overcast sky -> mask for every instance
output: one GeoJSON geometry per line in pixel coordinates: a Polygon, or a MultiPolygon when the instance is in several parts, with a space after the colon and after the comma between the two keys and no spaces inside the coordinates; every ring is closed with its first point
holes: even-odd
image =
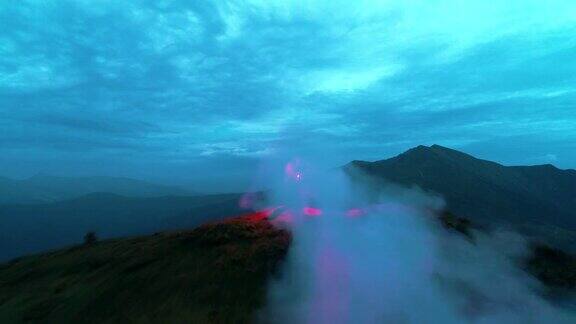
{"type": "Polygon", "coordinates": [[[283,149],[305,156],[321,156],[335,167],[353,159],[375,160],[390,157],[418,144],[440,144],[507,164],[554,164],[563,168],[576,168],[576,0],[487,0],[273,1],[212,1],[1,0],[0,5],[0,176],[25,177],[40,172],[65,175],[117,175],[177,183],[191,183],[203,190],[240,189],[249,182],[257,163],[283,149]]]}

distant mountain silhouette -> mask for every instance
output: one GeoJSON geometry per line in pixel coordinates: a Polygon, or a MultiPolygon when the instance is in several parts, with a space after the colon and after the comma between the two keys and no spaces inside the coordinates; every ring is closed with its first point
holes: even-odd
{"type": "Polygon", "coordinates": [[[171,196],[140,198],[127,197],[108,193],[94,193],[74,199],[44,204],[24,204],[0,205],[0,261],[25,254],[48,250],[80,242],[87,231],[95,231],[100,237],[105,238],[152,233],[157,231],[171,229],[191,228],[207,221],[219,219],[231,215],[239,214],[241,210],[238,205],[240,194],[228,194],[193,196],[171,196]]]}
{"type": "Polygon", "coordinates": [[[377,188],[383,186],[387,181],[406,186],[417,186],[427,191],[439,194],[446,199],[448,209],[456,215],[466,217],[477,223],[489,224],[502,223],[521,225],[527,228],[540,228],[547,227],[547,231],[554,230],[576,230],[576,170],[561,170],[551,165],[521,166],[504,166],[494,162],[478,159],[470,155],[438,145],[430,146],[419,146],[395,157],[375,162],[353,161],[344,167],[347,172],[359,178],[360,174],[364,174],[375,180],[371,184],[377,188]]]}
{"type": "Polygon", "coordinates": [[[181,188],[156,184],[144,181],[126,178],[97,176],[91,177],[61,177],[46,175],[37,175],[24,180],[16,180],[0,177],[0,204],[13,203],[19,203],[23,204],[32,203],[44,203],[75,198],[88,194],[98,192],[106,192],[125,196],[140,197],[154,197],[172,195],[189,195],[193,194],[181,188]]]}

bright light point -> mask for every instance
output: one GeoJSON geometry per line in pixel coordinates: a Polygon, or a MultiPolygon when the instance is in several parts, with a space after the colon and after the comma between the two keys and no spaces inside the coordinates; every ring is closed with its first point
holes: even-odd
{"type": "Polygon", "coordinates": [[[298,170],[299,162],[300,161],[293,161],[295,162],[290,162],[285,165],[284,171],[286,176],[295,180],[296,181],[301,181],[302,179],[302,172],[298,170]]]}

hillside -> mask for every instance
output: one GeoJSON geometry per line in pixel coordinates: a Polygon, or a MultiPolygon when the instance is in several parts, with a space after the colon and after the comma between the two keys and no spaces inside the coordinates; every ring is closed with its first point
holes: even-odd
{"type": "Polygon", "coordinates": [[[173,196],[142,198],[127,197],[106,193],[94,193],[75,199],[45,204],[19,205],[0,205],[0,261],[25,254],[48,250],[80,242],[87,231],[94,231],[104,238],[147,234],[162,230],[191,228],[207,221],[219,219],[225,215],[235,215],[241,212],[238,204],[239,194],[206,195],[189,197],[173,196]]]}
{"type": "Polygon", "coordinates": [[[438,194],[445,198],[449,211],[483,225],[512,224],[531,231],[539,235],[548,235],[554,232],[562,233],[570,243],[574,243],[573,233],[576,229],[576,172],[572,170],[560,170],[551,165],[527,166],[506,166],[493,162],[479,159],[461,152],[440,146],[434,145],[430,147],[420,146],[392,158],[373,162],[354,161],[345,166],[345,170],[357,179],[361,179],[363,174],[375,181],[371,182],[373,188],[380,189],[390,182],[406,186],[417,186],[427,191],[438,194]]]}
{"type": "MultiPolygon", "coordinates": [[[[270,279],[282,276],[281,265],[288,252],[292,238],[289,232],[273,227],[266,217],[268,212],[258,212],[244,216],[206,224],[189,231],[158,233],[154,235],[104,241],[76,246],[62,250],[20,258],[0,266],[0,323],[249,323],[267,312],[258,312],[266,306],[270,279]]],[[[534,246],[532,254],[518,264],[548,287],[548,295],[552,298],[572,298],[576,284],[576,257],[542,246],[534,246]]],[[[438,217],[446,230],[467,236],[460,244],[476,244],[470,223],[448,213],[438,217]]]]}
{"type": "Polygon", "coordinates": [[[269,222],[255,215],[204,225],[192,231],[165,233],[144,237],[105,241],[41,255],[28,257],[0,266],[0,323],[34,322],[43,323],[227,323],[250,323],[265,300],[266,281],[275,273],[288,250],[290,236],[286,231],[273,228],[269,222]]]}
{"type": "Polygon", "coordinates": [[[155,197],[171,195],[191,195],[192,193],[177,187],[161,185],[139,180],[129,178],[96,176],[92,177],[61,177],[46,175],[38,175],[22,180],[15,180],[4,177],[0,178],[0,204],[17,204],[46,203],[76,198],[91,193],[104,192],[132,197],[155,197]]]}

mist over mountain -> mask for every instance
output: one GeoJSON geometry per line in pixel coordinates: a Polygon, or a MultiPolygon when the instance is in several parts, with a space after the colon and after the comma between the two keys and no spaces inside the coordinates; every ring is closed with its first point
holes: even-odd
{"type": "MultiPolygon", "coordinates": [[[[46,176],[37,176],[21,181],[2,179],[3,200],[21,203],[0,204],[0,260],[77,243],[87,231],[95,231],[104,238],[149,233],[162,230],[192,228],[208,220],[219,219],[242,212],[239,206],[240,194],[186,196],[183,189],[124,178],[97,177],[73,178],[46,176]]],[[[448,211],[477,225],[489,227],[512,226],[537,239],[569,249],[576,249],[576,170],[559,170],[551,165],[523,166],[506,166],[477,158],[449,148],[435,145],[429,147],[418,146],[392,158],[374,162],[354,161],[343,167],[353,178],[362,179],[362,187],[367,183],[377,192],[392,182],[407,187],[417,186],[446,200],[448,211]]]]}
{"type": "MultiPolygon", "coordinates": [[[[429,146],[418,146],[392,158],[373,162],[354,161],[343,167],[354,177],[363,174],[372,179],[371,186],[375,189],[382,188],[385,184],[390,182],[410,187],[417,186],[429,192],[439,195],[446,200],[447,209],[478,224],[489,226],[508,225],[512,224],[534,234],[562,236],[564,232],[576,230],[576,170],[560,170],[551,164],[530,166],[506,166],[493,162],[476,158],[462,152],[437,145],[429,146]]],[[[574,238],[568,237],[568,241],[574,243],[574,238]]]]}
{"type": "MultiPolygon", "coordinates": [[[[324,181],[299,169],[300,165],[291,165],[286,175],[295,177],[291,187],[281,176],[277,179],[290,205],[300,193],[305,204],[318,204],[315,213],[292,214],[273,187],[265,193],[146,197],[128,197],[102,191],[75,198],[48,203],[0,205],[0,261],[21,256],[0,266],[0,319],[37,320],[53,319],[70,320],[87,316],[92,320],[118,320],[125,315],[143,321],[174,320],[251,323],[279,315],[279,323],[293,323],[288,319],[312,317],[325,320],[344,312],[349,318],[370,319],[380,316],[381,308],[375,307],[382,296],[398,295],[398,299],[383,306],[412,320],[433,316],[433,320],[446,319],[451,323],[483,318],[500,324],[502,317],[552,319],[559,323],[570,323],[572,316],[570,309],[576,285],[576,256],[538,243],[545,242],[569,247],[576,237],[571,216],[576,173],[572,170],[560,170],[550,165],[509,167],[476,158],[455,150],[435,145],[415,147],[396,157],[375,162],[353,161],[344,167],[346,177],[324,181]],[[333,300],[334,287],[346,288],[346,294],[337,295],[338,300],[346,304],[348,293],[369,300],[365,307],[349,313],[343,305],[327,306],[323,304],[333,300]],[[381,204],[361,206],[351,214],[337,211],[342,199],[357,202],[353,195],[374,194],[381,204]],[[271,208],[252,213],[240,207],[247,196],[271,208]],[[414,297],[434,299],[434,304],[413,313],[414,297]],[[513,226],[533,236],[526,237],[506,232],[483,230],[513,226]],[[100,240],[81,244],[82,238],[88,230],[96,232],[100,240]],[[504,278],[505,288],[495,290],[493,276],[504,278]],[[406,202],[396,199],[405,191],[415,195],[406,202]],[[352,193],[337,187],[350,179],[352,193]],[[445,200],[447,211],[434,203],[438,196],[445,200]],[[84,303],[61,307],[69,299],[84,303]],[[487,271],[474,265],[492,263],[487,271]],[[124,238],[119,237],[153,233],[147,236],[124,238]],[[449,313],[438,315],[438,306],[449,313]],[[50,292],[37,296],[36,289],[50,292]],[[518,311],[518,304],[531,310],[518,311]]],[[[397,315],[384,312],[386,318],[397,319],[397,315]]]]}
{"type": "Polygon", "coordinates": [[[23,180],[15,180],[3,177],[0,177],[0,204],[13,203],[19,203],[23,204],[34,203],[45,203],[75,198],[91,193],[104,192],[131,197],[155,197],[173,195],[192,195],[194,193],[178,187],[155,184],[150,182],[120,177],[93,176],[91,177],[64,177],[39,174],[23,180]]]}

